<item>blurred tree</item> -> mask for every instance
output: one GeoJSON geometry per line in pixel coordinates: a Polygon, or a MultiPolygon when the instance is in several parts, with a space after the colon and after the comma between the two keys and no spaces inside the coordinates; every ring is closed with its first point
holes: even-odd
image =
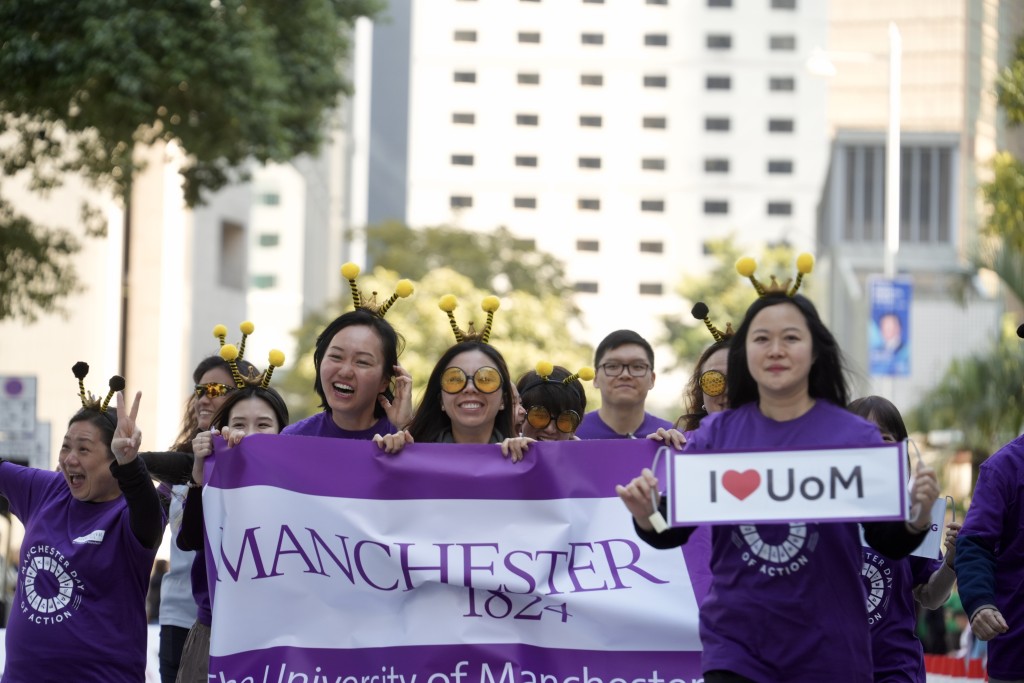
{"type": "MultiPolygon", "coordinates": [[[[418,400],[426,381],[438,358],[455,340],[446,315],[437,305],[444,294],[454,294],[460,303],[454,314],[460,327],[465,330],[472,320],[478,332],[487,318],[480,306],[484,297],[494,292],[492,288],[481,288],[468,277],[448,267],[439,267],[427,272],[414,282],[415,292],[410,298],[397,301],[387,314],[387,318],[404,338],[407,347],[399,360],[414,378],[414,402],[418,400]]],[[[538,361],[547,360],[575,371],[591,362],[592,349],[572,339],[567,328],[564,301],[554,292],[542,292],[538,295],[514,289],[501,296],[501,308],[496,312],[490,341],[504,356],[514,379],[535,366],[538,361]]],[[[298,342],[298,358],[287,364],[288,372],[276,386],[285,394],[293,421],[317,412],[319,399],[313,390],[314,372],[312,356],[317,334],[338,315],[352,309],[351,295],[347,293],[329,310],[309,316],[296,334],[298,342]]],[[[377,267],[370,273],[363,273],[357,281],[362,293],[377,291],[379,301],[391,295],[398,280],[408,274],[377,267]]],[[[588,385],[588,407],[596,407],[596,399],[588,385]]]]}
{"type": "MultiPolygon", "coordinates": [[[[88,2],[29,0],[0,2],[0,162],[5,177],[27,172],[31,189],[43,191],[60,185],[66,174],[79,174],[126,202],[137,170],[135,146],[176,141],[189,155],[181,171],[186,203],[196,205],[204,193],[225,186],[234,170],[251,160],[282,162],[319,149],[326,113],[349,88],[340,66],[350,50],[347,27],[359,16],[372,16],[382,8],[382,0],[311,0],[281,3],[274,0],[92,0],[88,2]]],[[[24,253],[38,253],[44,241],[61,239],[38,226],[30,233],[41,241],[24,253]]],[[[33,304],[29,296],[16,307],[0,309],[0,319],[33,304]]],[[[5,278],[5,284],[18,297],[18,281],[5,278]]],[[[14,235],[6,229],[0,232],[0,243],[14,235]]],[[[58,299],[73,288],[53,292],[58,299]]]]}
{"type": "MultiPolygon", "coordinates": [[[[689,303],[683,313],[662,317],[666,334],[660,343],[666,343],[673,349],[676,362],[672,369],[689,368],[713,341],[705,325],[691,316],[690,308],[700,300],[709,306],[709,317],[716,327],[724,330],[728,322],[738,328],[747,308],[758,297],[750,281],[737,273],[735,265],[739,258],[748,254],[737,247],[732,235],[707,242],[708,257],[715,260],[715,266],[705,275],[684,277],[676,288],[676,293],[689,303]]],[[[781,282],[796,276],[796,252],[787,244],[767,246],[757,260],[758,267],[755,276],[766,284],[772,274],[781,282]]],[[[806,294],[812,278],[804,281],[800,292],[806,294]]]]}

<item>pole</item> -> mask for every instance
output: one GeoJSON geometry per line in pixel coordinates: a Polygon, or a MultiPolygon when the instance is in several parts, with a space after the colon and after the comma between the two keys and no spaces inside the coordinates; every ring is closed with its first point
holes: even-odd
{"type": "Polygon", "coordinates": [[[896,274],[896,256],[899,249],[900,233],[900,197],[901,183],[900,144],[901,76],[902,41],[899,30],[895,23],[889,22],[889,101],[886,162],[886,193],[884,231],[884,276],[888,279],[893,279],[896,274]]]}

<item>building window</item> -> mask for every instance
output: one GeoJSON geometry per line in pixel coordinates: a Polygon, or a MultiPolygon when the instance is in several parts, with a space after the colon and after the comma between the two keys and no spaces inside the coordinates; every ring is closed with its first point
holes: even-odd
{"type": "Polygon", "coordinates": [[[540,77],[539,73],[531,72],[519,72],[517,75],[517,82],[521,85],[539,85],[540,81],[540,77]]]}
{"type": "Polygon", "coordinates": [[[586,239],[578,239],[576,242],[576,251],[595,252],[599,252],[599,240],[593,239],[594,240],[586,239]]]}
{"type": "Polygon", "coordinates": [[[228,221],[221,221],[220,247],[221,245],[218,281],[222,286],[237,290],[243,290],[245,286],[245,274],[246,252],[247,242],[244,227],[240,224],[228,221]]]}
{"type": "Polygon", "coordinates": [[[706,37],[706,48],[710,50],[728,50],[732,48],[732,37],[728,34],[708,34],[706,37]]]}
{"type": "Polygon", "coordinates": [[[467,154],[453,154],[451,157],[451,164],[454,166],[474,166],[474,156],[467,154]]]}
{"type": "Polygon", "coordinates": [[[539,44],[541,41],[541,36],[540,32],[518,32],[518,42],[526,44],[539,44]]]}
{"type": "Polygon", "coordinates": [[[517,209],[536,209],[537,201],[535,197],[514,197],[513,202],[513,206],[517,209]]]}
{"type": "Polygon", "coordinates": [[[450,195],[450,208],[456,209],[465,208],[471,208],[473,205],[473,197],[466,195],[450,195]]]}
{"type": "Polygon", "coordinates": [[[718,132],[728,132],[731,128],[731,120],[727,117],[705,117],[704,126],[705,131],[718,132]]]}
{"type": "Polygon", "coordinates": [[[581,33],[581,44],[586,45],[604,45],[604,35],[601,33],[581,33]]]}
{"type": "Polygon", "coordinates": [[[646,0],[646,4],[650,5],[667,6],[669,0],[646,0]]]}
{"type": "Polygon", "coordinates": [[[475,125],[475,114],[473,113],[456,112],[452,114],[452,124],[475,125]]]}
{"type": "Polygon", "coordinates": [[[538,167],[538,156],[518,155],[515,158],[515,165],[519,167],[538,167]]]}
{"type": "Polygon", "coordinates": [[[769,77],[769,90],[775,92],[791,92],[795,91],[795,77],[769,77]]]}
{"type": "Polygon", "coordinates": [[[730,160],[725,158],[706,158],[704,161],[704,171],[709,174],[718,173],[729,173],[730,169],[730,160]]]}
{"type": "Polygon", "coordinates": [[[716,76],[706,76],[706,90],[731,90],[731,76],[724,76],[718,75],[716,76]]]}
{"type": "Polygon", "coordinates": [[[456,71],[453,75],[454,83],[476,83],[476,73],[473,71],[456,71]]]}
{"type": "Polygon", "coordinates": [[[660,241],[641,241],[639,247],[640,253],[655,253],[660,254],[664,252],[664,243],[660,241]]]}
{"type": "Polygon", "coordinates": [[[732,0],[707,0],[707,7],[712,8],[731,8],[733,4],[732,0]]]}
{"type": "Polygon", "coordinates": [[[650,199],[641,201],[641,212],[652,212],[663,213],[665,209],[665,204],[664,200],[656,200],[650,199]]]}
{"type": "Polygon", "coordinates": [[[584,281],[574,283],[574,291],[581,293],[598,293],[599,287],[597,282],[584,281]]]}
{"type": "Polygon", "coordinates": [[[601,157],[578,157],[578,167],[584,169],[601,169],[601,157]]]}
{"type": "Polygon", "coordinates": [[[598,115],[581,115],[579,118],[579,123],[580,127],[602,127],[602,117],[598,115]]]}
{"type": "Polygon", "coordinates": [[[656,34],[645,34],[644,39],[644,45],[654,47],[664,47],[668,46],[668,38],[667,34],[658,33],[656,34]]]}
{"type": "Polygon", "coordinates": [[[523,126],[535,126],[539,125],[539,116],[535,114],[516,114],[516,125],[523,126]]]}
{"type": "Polygon", "coordinates": [[[280,205],[280,194],[276,192],[262,192],[257,196],[257,201],[260,205],[269,206],[275,206],[280,205]]]}
{"type": "Polygon", "coordinates": [[[262,247],[277,247],[280,242],[280,235],[276,233],[261,233],[258,238],[258,244],[262,247]]]}
{"type": "Polygon", "coordinates": [[[667,117],[651,117],[643,117],[643,128],[648,129],[667,129],[667,117]]]}
{"type": "Polygon", "coordinates": [[[769,201],[767,207],[767,214],[770,216],[791,216],[793,211],[792,206],[792,202],[786,201],[769,201]]]}
{"type": "Polygon", "coordinates": [[[581,211],[599,211],[601,203],[599,198],[579,198],[577,201],[577,208],[581,211]]]}
{"type": "Polygon", "coordinates": [[[663,285],[660,283],[639,283],[639,295],[657,295],[659,296],[663,294],[663,285]]]}
{"type": "Polygon", "coordinates": [[[580,79],[580,84],[583,86],[598,87],[603,86],[603,74],[581,74],[580,79]]]}
{"type": "Polygon", "coordinates": [[[584,5],[585,4],[604,4],[604,0],[583,0],[584,5]]]}
{"type": "Polygon", "coordinates": [[[477,42],[477,32],[474,30],[456,30],[454,33],[454,42],[468,42],[473,43],[477,42]]]}
{"type": "Polygon", "coordinates": [[[796,36],[792,35],[774,35],[769,37],[769,49],[773,51],[796,51],[796,36]]]}
{"type": "Polygon", "coordinates": [[[771,9],[795,10],[797,5],[796,0],[771,0],[771,9]]]}
{"type": "Polygon", "coordinates": [[[251,278],[251,284],[253,288],[260,289],[268,289],[276,286],[276,276],[271,274],[253,274],[251,278]]]}
{"type": "Polygon", "coordinates": [[[661,75],[645,75],[643,81],[643,86],[646,88],[667,88],[667,76],[661,75]]]}
{"type": "Polygon", "coordinates": [[[666,171],[666,162],[664,158],[643,158],[641,161],[641,169],[647,171],[666,171]]]}
{"type": "Polygon", "coordinates": [[[767,166],[768,174],[788,175],[792,174],[794,166],[793,161],[789,160],[769,160],[767,166]]]}
{"type": "Polygon", "coordinates": [[[769,119],[768,126],[768,131],[771,133],[793,133],[795,128],[795,123],[793,119],[769,119]]]}
{"type": "Polygon", "coordinates": [[[706,215],[726,215],[729,211],[729,204],[727,200],[704,200],[703,205],[703,213],[706,215]]]}

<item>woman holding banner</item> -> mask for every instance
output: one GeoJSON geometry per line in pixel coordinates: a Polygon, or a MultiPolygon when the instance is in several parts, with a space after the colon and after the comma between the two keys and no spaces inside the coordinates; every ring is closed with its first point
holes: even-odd
{"type": "MultiPolygon", "coordinates": [[[[861,573],[862,559],[857,523],[784,523],[747,525],[725,524],[712,528],[711,590],[700,611],[700,632],[703,645],[702,664],[706,683],[741,681],[788,681],[812,683],[833,679],[867,683],[873,679],[861,573]]],[[[810,301],[792,291],[758,288],[762,296],[750,306],[730,345],[728,398],[731,410],[708,416],[690,437],[685,450],[738,452],[768,450],[828,449],[881,443],[877,427],[846,411],[847,393],[840,349],[810,301]]],[[[921,468],[916,475],[911,498],[914,504],[911,522],[877,522],[864,524],[867,541],[889,557],[904,557],[920,543],[929,528],[931,507],[939,493],[933,470],[921,468]]],[[[675,527],[658,534],[652,522],[652,495],[659,483],[649,469],[617,492],[634,517],[640,537],[656,548],[672,548],[685,543],[695,527],[675,527]]]]}

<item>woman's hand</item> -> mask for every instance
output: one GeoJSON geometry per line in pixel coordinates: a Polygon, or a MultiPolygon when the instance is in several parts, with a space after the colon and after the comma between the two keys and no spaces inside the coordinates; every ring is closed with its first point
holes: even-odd
{"type": "Polygon", "coordinates": [[[412,376],[401,366],[396,364],[393,368],[394,374],[394,401],[389,401],[383,393],[378,396],[378,401],[392,425],[399,429],[406,427],[411,421],[413,415],[412,394],[412,376]]]}
{"type": "Polygon", "coordinates": [[[136,424],[141,396],[141,392],[137,392],[130,412],[125,410],[123,392],[118,391],[117,396],[116,406],[117,424],[111,443],[111,449],[119,465],[124,465],[134,460],[137,456],[141,442],[141,432],[136,424]]]}
{"type": "Polygon", "coordinates": [[[394,455],[400,453],[406,445],[414,443],[414,439],[407,430],[402,430],[393,434],[382,435],[378,434],[374,435],[373,440],[381,450],[388,454],[394,455]]]}
{"type": "Polygon", "coordinates": [[[931,527],[931,513],[932,507],[939,494],[939,488],[934,468],[922,465],[918,465],[910,495],[910,504],[911,508],[910,519],[907,523],[909,530],[915,533],[921,533],[931,527]]]}
{"type": "Polygon", "coordinates": [[[946,528],[944,545],[946,550],[944,559],[946,564],[949,569],[954,569],[954,565],[956,549],[956,540],[962,525],[956,522],[951,522],[946,528]]]}
{"type": "Polygon", "coordinates": [[[678,451],[682,449],[686,442],[686,437],[682,432],[674,428],[667,429],[663,428],[659,428],[653,433],[649,434],[646,438],[664,443],[669,446],[678,451]]]}
{"type": "Polygon", "coordinates": [[[513,463],[521,461],[525,456],[526,452],[529,448],[529,444],[534,443],[536,440],[532,438],[519,436],[520,437],[512,437],[504,439],[501,444],[502,457],[510,458],[513,463]]]}
{"type": "Polygon", "coordinates": [[[205,432],[201,432],[193,439],[192,444],[194,459],[192,474],[192,480],[198,485],[203,485],[204,481],[204,463],[206,458],[213,453],[212,437],[219,434],[218,429],[214,428],[205,432]]]}
{"type": "Polygon", "coordinates": [[[652,502],[652,492],[658,492],[658,480],[649,468],[644,468],[639,476],[635,478],[626,486],[616,485],[616,492],[636,521],[639,527],[647,531],[653,531],[654,527],[649,518],[657,511],[652,502]]]}

